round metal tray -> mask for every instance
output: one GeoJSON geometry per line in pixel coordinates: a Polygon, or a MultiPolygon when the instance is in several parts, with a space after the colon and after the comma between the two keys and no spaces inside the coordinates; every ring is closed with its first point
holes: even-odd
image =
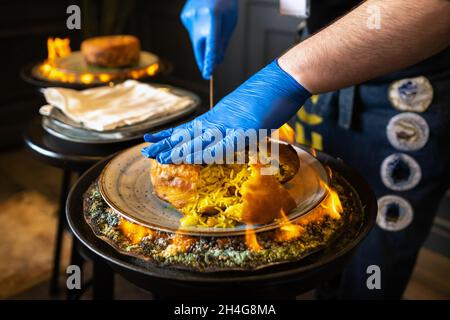
{"type": "MultiPolygon", "coordinates": [[[[60,87],[80,90],[85,89],[97,87],[106,85],[103,83],[91,83],[87,84],[79,82],[63,82],[55,80],[46,79],[42,78],[38,78],[33,74],[33,70],[43,63],[43,61],[39,61],[27,64],[21,69],[20,75],[23,80],[29,84],[34,86],[38,88],[38,89],[50,87],[60,87]]],[[[139,81],[144,82],[162,82],[166,81],[166,77],[173,72],[173,64],[166,60],[162,59],[159,62],[159,68],[155,75],[152,76],[148,75],[138,79],[139,81]]],[[[126,78],[110,81],[115,84],[120,83],[126,80],[131,79],[131,77],[124,77],[126,78]]]]}
{"type": "Polygon", "coordinates": [[[112,157],[100,162],[87,171],[77,182],[70,192],[66,206],[67,219],[73,233],[85,247],[98,257],[105,259],[115,271],[138,286],[152,292],[160,298],[184,298],[189,297],[197,299],[206,298],[213,296],[217,298],[244,298],[250,296],[254,298],[283,298],[292,297],[299,293],[312,289],[325,280],[329,279],[343,269],[353,254],[358,245],[367,235],[375,223],[377,211],[377,205],[375,196],[369,185],[357,172],[340,161],[318,151],[317,156],[323,165],[330,166],[333,171],[337,170],[352,186],[358,194],[364,211],[363,216],[362,227],[349,237],[334,242],[326,248],[302,260],[255,271],[239,271],[215,273],[195,272],[170,268],[163,268],[155,266],[138,258],[123,254],[95,235],[83,216],[83,195],[93,182],[97,179],[104,167],[112,157]]]}
{"type": "Polygon", "coordinates": [[[108,142],[112,143],[128,141],[139,138],[145,133],[150,132],[154,129],[160,126],[187,116],[195,112],[200,105],[200,98],[195,94],[189,91],[167,85],[153,84],[152,85],[179,96],[187,96],[191,98],[192,102],[188,107],[166,116],[154,119],[150,119],[136,124],[122,127],[108,131],[98,131],[87,129],[81,124],[74,122],[66,116],[57,108],[53,108],[50,115],[42,117],[42,124],[44,129],[49,133],[59,138],[73,142],[96,144],[108,142]]]}
{"type": "MultiPolygon", "coordinates": [[[[113,81],[123,80],[130,77],[133,72],[138,72],[142,70],[142,77],[145,77],[145,69],[159,62],[159,57],[152,53],[143,51],[140,54],[139,62],[132,66],[124,68],[105,68],[91,65],[86,62],[81,52],[80,51],[75,51],[68,56],[56,59],[55,64],[56,69],[60,72],[75,75],[75,83],[82,84],[81,77],[85,74],[91,74],[93,77],[89,84],[106,84],[105,81],[100,81],[99,75],[106,75],[113,81]]],[[[34,66],[31,70],[32,76],[40,80],[48,80],[48,77],[40,71],[40,64],[34,66]]]]}

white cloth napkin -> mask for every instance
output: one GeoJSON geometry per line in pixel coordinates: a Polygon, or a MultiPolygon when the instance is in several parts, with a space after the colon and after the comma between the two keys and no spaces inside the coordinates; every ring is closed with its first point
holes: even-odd
{"type": "MultiPolygon", "coordinates": [[[[59,88],[49,88],[43,89],[43,93],[48,104],[60,109],[64,114],[72,120],[83,125],[87,128],[99,131],[111,130],[122,126],[134,124],[146,120],[160,118],[179,111],[190,106],[193,101],[191,97],[183,97],[172,94],[167,89],[159,88],[133,80],[129,80],[111,87],[107,86],[79,91],[71,89],[59,88]]],[[[48,105],[42,107],[41,113],[45,114],[49,112],[48,105]]]]}

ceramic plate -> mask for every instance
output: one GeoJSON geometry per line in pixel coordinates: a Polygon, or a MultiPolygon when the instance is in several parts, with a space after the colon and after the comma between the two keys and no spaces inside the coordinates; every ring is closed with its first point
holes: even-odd
{"type": "MultiPolygon", "coordinates": [[[[150,177],[150,161],[141,154],[141,147],[148,146],[147,142],[126,150],[114,157],[104,168],[99,180],[99,188],[103,198],[117,213],[132,221],[150,228],[170,232],[178,232],[183,234],[199,236],[228,236],[245,234],[246,228],[253,228],[257,233],[277,228],[278,224],[274,222],[269,224],[248,226],[244,224],[240,224],[232,228],[215,228],[188,226],[180,227],[179,222],[182,214],[168,203],[161,200],[153,193],[153,188],[150,177]]],[[[294,146],[300,160],[300,168],[294,178],[284,185],[296,202],[297,207],[289,213],[288,218],[294,220],[311,210],[323,200],[327,192],[319,181],[329,182],[326,170],[318,160],[304,150],[294,146]]]]}

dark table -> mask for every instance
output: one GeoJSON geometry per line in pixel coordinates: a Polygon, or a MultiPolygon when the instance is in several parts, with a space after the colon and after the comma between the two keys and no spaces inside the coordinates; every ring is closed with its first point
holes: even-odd
{"type": "MultiPolygon", "coordinates": [[[[130,141],[98,144],[89,144],[70,142],[53,136],[43,129],[41,123],[42,119],[40,116],[33,119],[27,128],[24,135],[25,144],[32,154],[45,163],[63,170],[63,174],[60,188],[58,214],[58,221],[54,251],[52,275],[50,282],[50,294],[54,296],[59,292],[59,277],[60,263],[63,233],[66,228],[67,224],[65,217],[65,205],[69,190],[72,175],[80,175],[93,165],[107,156],[134,145],[142,142],[142,138],[138,138],[130,141]]],[[[94,264],[94,283],[96,279],[108,278],[108,281],[101,281],[106,284],[112,277],[105,264],[94,264]]],[[[78,265],[83,265],[83,259],[79,253],[79,245],[74,237],[74,242],[71,254],[71,264],[78,265]]],[[[177,125],[189,120],[200,114],[202,109],[198,107],[197,111],[186,117],[157,128],[154,131],[177,125]]],[[[71,290],[68,294],[68,298],[76,298],[71,290]]],[[[104,293],[100,292],[99,297],[104,293]]]]}
{"type": "MultiPolygon", "coordinates": [[[[83,210],[83,195],[92,183],[99,175],[112,156],[99,162],[84,173],[77,182],[70,192],[66,206],[67,220],[72,231],[86,251],[107,263],[115,272],[136,285],[151,292],[158,299],[243,299],[291,299],[300,293],[308,291],[324,281],[341,272],[352,256],[359,243],[363,240],[375,223],[377,211],[376,199],[368,184],[360,175],[340,161],[318,151],[317,156],[320,161],[340,173],[358,192],[364,211],[364,222],[355,238],[347,242],[343,247],[338,240],[325,249],[299,261],[250,272],[245,271],[227,272],[200,272],[164,267],[158,267],[149,262],[120,253],[104,241],[96,236],[84,219],[83,210]]],[[[105,292],[103,297],[111,297],[112,293],[105,292]]]]}

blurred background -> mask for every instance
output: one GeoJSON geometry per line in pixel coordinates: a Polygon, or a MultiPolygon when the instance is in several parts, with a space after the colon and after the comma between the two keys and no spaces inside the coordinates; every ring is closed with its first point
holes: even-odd
{"type": "MultiPolygon", "coordinates": [[[[82,40],[90,36],[116,34],[132,34],[139,38],[144,50],[152,52],[173,64],[173,72],[163,79],[165,83],[184,88],[196,93],[205,100],[208,96],[209,84],[202,79],[195,62],[188,35],[180,21],[179,16],[185,0],[128,0],[53,1],[47,0],[36,1],[17,0],[0,2],[0,65],[2,70],[0,79],[0,298],[20,299],[49,298],[47,289],[51,271],[57,204],[62,170],[47,165],[32,157],[23,146],[23,131],[45,101],[35,88],[21,79],[21,71],[28,65],[44,59],[47,55],[47,38],[52,37],[70,38],[72,49],[78,49],[82,40]],[[66,8],[72,4],[80,5],[82,12],[82,30],[67,30],[66,25],[66,8]]],[[[220,99],[268,62],[298,41],[297,29],[301,21],[297,18],[278,16],[278,0],[240,0],[238,25],[232,39],[224,62],[215,73],[215,100],[220,99]]],[[[405,295],[405,299],[450,299],[450,280],[448,273],[450,266],[450,192],[447,196],[443,201],[428,240],[420,255],[413,277],[405,295]]],[[[117,279],[117,298],[151,298],[150,294],[144,292],[122,279],[117,279]]],[[[65,240],[63,256],[67,260],[70,243],[65,240]]],[[[311,298],[312,294],[303,297],[311,298]]]]}

